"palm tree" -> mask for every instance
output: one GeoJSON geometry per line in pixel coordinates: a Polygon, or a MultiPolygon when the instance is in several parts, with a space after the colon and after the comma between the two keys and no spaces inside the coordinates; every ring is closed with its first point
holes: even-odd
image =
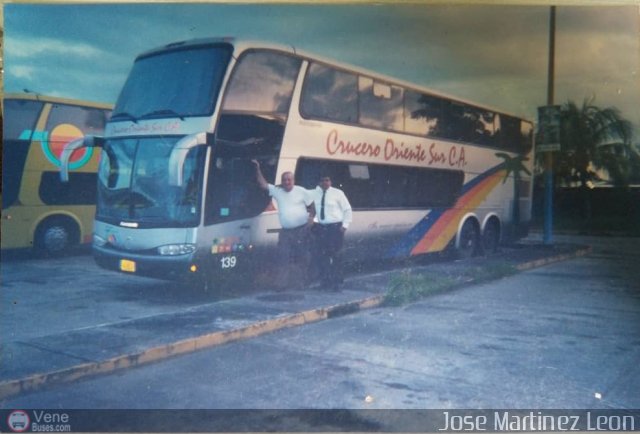
{"type": "Polygon", "coordinates": [[[560,137],[561,151],[557,157],[556,164],[557,175],[569,182],[578,181],[583,191],[584,208],[585,218],[590,222],[591,214],[590,183],[598,178],[595,169],[605,169],[613,179],[615,184],[622,185],[628,185],[629,161],[612,153],[610,147],[604,146],[616,141],[624,146],[631,146],[632,130],[631,123],[623,118],[618,110],[612,107],[602,108],[593,105],[594,98],[585,99],[581,107],[570,100],[562,106],[561,114],[560,137]]]}

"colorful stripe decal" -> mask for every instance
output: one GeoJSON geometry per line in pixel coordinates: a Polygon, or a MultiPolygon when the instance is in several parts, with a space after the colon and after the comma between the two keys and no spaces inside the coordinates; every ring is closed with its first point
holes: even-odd
{"type": "Polygon", "coordinates": [[[461,195],[452,208],[442,209],[434,209],[406,234],[407,235],[389,251],[388,257],[403,257],[443,250],[456,235],[460,221],[465,214],[479,206],[486,198],[496,185],[504,180],[507,174],[504,162],[470,181],[462,187],[461,195]]]}

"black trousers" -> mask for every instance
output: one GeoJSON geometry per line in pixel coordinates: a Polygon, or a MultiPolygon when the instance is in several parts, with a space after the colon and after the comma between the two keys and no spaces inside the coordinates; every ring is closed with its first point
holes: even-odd
{"type": "Polygon", "coordinates": [[[309,227],[305,225],[291,229],[282,229],[279,235],[278,246],[284,263],[304,263],[308,262],[309,250],[309,227]]]}
{"type": "Polygon", "coordinates": [[[333,224],[314,224],[313,231],[315,243],[314,256],[313,261],[316,269],[316,273],[322,283],[325,284],[334,285],[342,282],[343,278],[343,271],[338,256],[339,252],[343,246],[344,234],[342,230],[342,223],[337,223],[333,224]]]}
{"type": "Polygon", "coordinates": [[[295,288],[305,286],[310,280],[309,272],[311,257],[310,247],[311,245],[311,235],[310,228],[306,225],[291,229],[282,229],[279,235],[278,246],[278,267],[279,271],[276,276],[276,286],[281,287],[295,288]]]}

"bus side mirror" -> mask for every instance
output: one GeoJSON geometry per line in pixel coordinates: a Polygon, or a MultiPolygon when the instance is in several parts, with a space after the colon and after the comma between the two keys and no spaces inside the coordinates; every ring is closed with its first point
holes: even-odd
{"type": "Polygon", "coordinates": [[[171,152],[169,159],[169,185],[179,187],[183,186],[184,181],[183,176],[184,163],[190,150],[198,146],[204,145],[208,145],[212,135],[203,132],[185,136],[177,142],[171,152]]]}
{"type": "Polygon", "coordinates": [[[90,136],[85,136],[85,137],[74,140],[67,144],[62,151],[60,159],[60,176],[61,182],[65,183],[69,181],[69,162],[72,155],[75,150],[85,147],[102,147],[104,140],[102,137],[90,136]]]}

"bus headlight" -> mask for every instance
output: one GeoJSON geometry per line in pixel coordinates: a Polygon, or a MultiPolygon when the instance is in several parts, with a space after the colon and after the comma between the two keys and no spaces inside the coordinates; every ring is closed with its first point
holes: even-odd
{"type": "Polygon", "coordinates": [[[196,246],[193,244],[172,244],[170,245],[161,246],[157,248],[158,253],[163,256],[170,256],[183,255],[192,253],[196,250],[196,246]]]}

